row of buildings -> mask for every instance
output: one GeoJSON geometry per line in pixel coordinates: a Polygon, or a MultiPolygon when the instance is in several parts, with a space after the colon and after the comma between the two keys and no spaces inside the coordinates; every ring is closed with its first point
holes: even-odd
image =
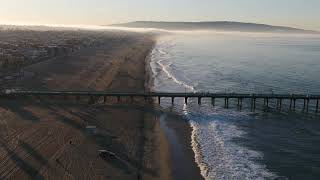
{"type": "Polygon", "coordinates": [[[83,32],[71,31],[73,32],[55,31],[0,31],[0,70],[20,68],[24,65],[33,63],[42,60],[50,58],[59,56],[63,56],[80,49],[84,47],[100,45],[102,42],[100,36],[95,36],[91,34],[87,34],[83,32]]]}

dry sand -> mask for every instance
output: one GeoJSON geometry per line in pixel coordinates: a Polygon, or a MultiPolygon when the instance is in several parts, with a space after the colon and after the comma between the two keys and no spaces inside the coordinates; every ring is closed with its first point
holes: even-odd
{"type": "MultiPolygon", "coordinates": [[[[95,104],[88,105],[86,100],[82,100],[83,104],[76,104],[71,100],[65,101],[31,98],[33,99],[1,99],[0,104],[0,179],[201,179],[200,173],[194,162],[194,157],[190,144],[190,126],[178,116],[167,112],[168,125],[177,131],[179,142],[168,141],[168,135],[158,119],[164,113],[154,105],[144,105],[142,100],[136,99],[134,104],[130,104],[124,99],[121,104],[116,104],[113,99],[108,99],[108,105],[95,104]],[[109,157],[100,156],[99,150],[105,150],[115,153],[115,156],[109,157]],[[87,129],[88,125],[97,127],[95,132],[87,129]],[[176,143],[183,148],[179,150],[175,150],[176,143]]],[[[16,86],[27,89],[76,90],[100,90],[129,92],[142,92],[148,89],[147,85],[149,74],[146,64],[146,59],[154,44],[153,38],[149,35],[126,33],[118,33],[114,40],[101,47],[89,48],[80,51],[63,58],[57,58],[29,66],[25,70],[26,77],[16,82],[16,86]]]]}

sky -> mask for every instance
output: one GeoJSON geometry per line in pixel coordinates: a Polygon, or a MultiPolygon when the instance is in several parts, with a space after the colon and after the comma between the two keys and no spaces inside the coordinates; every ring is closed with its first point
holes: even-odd
{"type": "Polygon", "coordinates": [[[234,21],[259,23],[288,26],[306,29],[320,30],[320,0],[0,0],[0,24],[48,24],[81,25],[106,25],[116,23],[144,20],[151,21],[234,21]]]}

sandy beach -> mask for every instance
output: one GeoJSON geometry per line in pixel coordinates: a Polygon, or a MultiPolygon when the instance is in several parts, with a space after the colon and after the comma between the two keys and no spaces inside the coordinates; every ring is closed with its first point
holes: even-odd
{"type": "MultiPolygon", "coordinates": [[[[131,105],[130,101],[123,98],[119,104],[111,98],[106,105],[98,104],[89,105],[87,100],[82,100],[80,104],[72,100],[62,101],[58,100],[34,98],[30,99],[1,99],[0,107],[0,179],[201,179],[200,172],[194,160],[194,156],[191,146],[191,129],[188,123],[173,112],[164,112],[153,103],[145,104],[144,100],[136,99],[131,105]],[[177,133],[178,140],[170,141],[170,135],[166,131],[167,125],[177,133]],[[167,121],[162,123],[161,118],[164,113],[167,121]]],[[[63,57],[58,57],[31,65],[25,68],[24,77],[15,82],[15,86],[23,89],[52,90],[98,90],[124,92],[139,92],[148,91],[151,85],[148,57],[155,43],[155,39],[152,35],[135,33],[119,32],[109,32],[115,37],[108,42],[98,47],[86,48],[63,57]]]]}

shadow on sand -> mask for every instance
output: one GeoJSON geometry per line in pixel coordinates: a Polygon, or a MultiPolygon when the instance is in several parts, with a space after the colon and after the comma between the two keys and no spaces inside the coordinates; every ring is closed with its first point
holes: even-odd
{"type": "MultiPolygon", "coordinates": [[[[48,103],[31,102],[27,105],[33,105],[48,109],[51,115],[54,115],[56,120],[61,122],[74,129],[78,130],[95,143],[102,149],[112,152],[116,152],[116,156],[110,156],[106,157],[100,154],[100,156],[104,161],[127,174],[137,174],[138,178],[140,173],[148,174],[154,177],[158,176],[157,171],[143,167],[142,163],[142,159],[133,159],[128,156],[128,153],[124,145],[119,142],[114,140],[116,137],[112,135],[112,133],[105,131],[103,127],[99,127],[99,124],[95,118],[96,113],[107,111],[107,108],[118,109],[123,110],[129,108],[126,106],[81,106],[78,112],[69,111],[62,106],[64,105],[48,103]],[[84,123],[80,123],[73,119],[72,117],[80,118],[81,120],[92,125],[96,125],[98,129],[103,129],[94,135],[88,135],[84,123]],[[81,111],[82,107],[84,109],[89,109],[92,111],[81,111]],[[67,117],[64,112],[66,112],[72,116],[67,117]],[[63,114],[59,112],[63,110],[63,114]]],[[[16,165],[33,179],[44,179],[44,177],[39,173],[41,168],[48,165],[48,160],[44,157],[31,145],[23,141],[19,141],[19,146],[41,165],[40,169],[35,168],[29,163],[8,147],[8,145],[2,141],[0,145],[5,149],[9,156],[16,164],[16,165]]],[[[33,123],[38,123],[42,121],[37,115],[25,108],[27,103],[24,101],[6,101],[0,104],[0,106],[14,113],[19,115],[20,119],[30,121],[33,123]]],[[[159,113],[151,110],[152,108],[148,109],[137,106],[132,106],[133,110],[138,110],[143,113],[148,112],[159,113]]],[[[75,107],[79,108],[79,105],[73,105],[69,104],[65,107],[75,107]]]]}
{"type": "MultiPolygon", "coordinates": [[[[12,150],[4,143],[1,140],[0,144],[2,148],[6,151],[11,160],[15,162],[16,166],[18,167],[26,173],[30,178],[38,180],[44,180],[44,178],[40,173],[39,175],[39,170],[33,167],[26,161],[16,153],[12,150]]],[[[35,156],[38,157],[39,155],[35,150],[28,145],[24,144],[26,147],[27,145],[27,152],[30,153],[31,156],[35,156]]],[[[37,157],[36,159],[38,160],[37,157]]],[[[45,161],[46,163],[46,160],[45,161]]]]}

